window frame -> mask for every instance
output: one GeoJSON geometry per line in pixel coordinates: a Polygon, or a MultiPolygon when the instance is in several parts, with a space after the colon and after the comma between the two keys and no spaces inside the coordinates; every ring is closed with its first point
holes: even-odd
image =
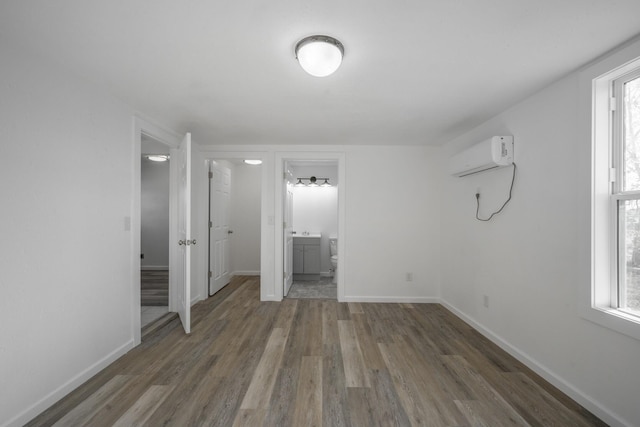
{"type": "Polygon", "coordinates": [[[611,203],[615,213],[611,218],[612,232],[615,232],[617,242],[616,251],[612,251],[612,262],[617,266],[615,280],[611,284],[611,307],[633,316],[640,318],[640,314],[631,313],[620,306],[626,306],[626,289],[627,285],[626,276],[627,267],[625,254],[626,248],[624,239],[620,239],[621,231],[621,202],[635,200],[640,202],[640,190],[625,190],[625,158],[624,154],[625,148],[625,135],[624,128],[625,124],[624,105],[624,85],[629,82],[640,78],[640,58],[638,58],[636,68],[611,80],[611,87],[610,92],[613,99],[611,116],[611,139],[613,158],[612,167],[615,171],[615,179],[612,184],[611,197],[611,203]]]}
{"type": "Polygon", "coordinates": [[[590,130],[591,153],[591,285],[587,292],[581,292],[583,296],[581,305],[582,317],[608,328],[640,340],[640,317],[618,308],[618,276],[620,269],[619,253],[625,253],[620,250],[618,235],[619,200],[640,199],[640,191],[617,192],[622,182],[622,170],[619,166],[622,158],[620,132],[616,131],[617,121],[621,122],[621,114],[615,114],[614,104],[622,100],[613,93],[615,82],[640,72],[640,41],[636,41],[618,50],[581,72],[580,79],[583,95],[583,107],[589,108],[590,126],[585,127],[590,130]]]}

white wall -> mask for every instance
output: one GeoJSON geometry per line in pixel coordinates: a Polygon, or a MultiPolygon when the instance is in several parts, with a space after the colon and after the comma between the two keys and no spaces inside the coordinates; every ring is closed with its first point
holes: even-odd
{"type": "Polygon", "coordinates": [[[231,248],[230,252],[231,270],[232,274],[247,274],[258,275],[260,271],[261,205],[262,166],[239,164],[233,166],[231,184],[230,221],[231,228],[234,232],[230,237],[231,248]]]}
{"type": "Polygon", "coordinates": [[[125,229],[132,205],[132,111],[102,91],[46,61],[5,44],[0,40],[1,67],[0,72],[0,192],[2,198],[0,233],[0,409],[0,425],[22,425],[82,381],[85,377],[132,346],[131,233],[125,229]]]}
{"type": "Polygon", "coordinates": [[[639,425],[640,407],[638,403],[640,342],[587,321],[579,315],[579,289],[590,286],[589,236],[590,148],[588,122],[578,112],[590,110],[581,105],[578,74],[574,73],[448,144],[446,150],[452,153],[492,135],[515,135],[515,158],[518,170],[512,202],[489,223],[475,221],[475,191],[481,189],[483,209],[499,207],[507,192],[511,174],[510,168],[461,178],[449,177],[445,179],[441,198],[443,238],[442,269],[442,298],[451,307],[609,423],[616,425],[639,425]],[[489,308],[483,307],[483,295],[489,296],[489,308]]]}
{"type": "Polygon", "coordinates": [[[170,162],[155,162],[142,157],[141,162],[141,253],[145,254],[141,262],[141,268],[161,268],[168,269],[169,263],[169,232],[170,194],[169,190],[170,182],[170,162]]]}
{"type": "Polygon", "coordinates": [[[262,255],[261,268],[261,299],[266,300],[278,300],[278,273],[274,268],[274,258],[279,250],[276,224],[278,207],[275,203],[275,182],[281,182],[275,162],[284,159],[307,159],[312,154],[318,158],[331,158],[337,154],[344,153],[346,172],[345,182],[340,182],[340,192],[345,194],[345,232],[339,236],[344,246],[344,281],[345,301],[436,301],[438,297],[438,286],[440,267],[440,183],[443,175],[441,149],[432,147],[399,146],[202,146],[207,158],[241,158],[244,150],[246,156],[263,158],[263,180],[268,180],[262,189],[263,211],[261,233],[262,255]],[[413,281],[408,283],[405,279],[407,271],[413,273],[413,281]]]}
{"type": "MultiPolygon", "coordinates": [[[[332,266],[330,260],[329,238],[338,235],[338,193],[337,166],[299,166],[291,168],[294,178],[314,176],[328,178],[333,187],[293,187],[293,227],[298,235],[305,231],[321,234],[321,274],[328,275],[332,266]]],[[[323,180],[317,183],[322,184],[323,180]]]]}
{"type": "Polygon", "coordinates": [[[359,146],[346,148],[346,183],[341,183],[340,189],[346,191],[346,233],[339,238],[345,239],[345,295],[347,300],[360,301],[430,301],[437,298],[440,268],[440,189],[442,173],[441,149],[432,147],[390,146],[359,146]],[[405,281],[407,272],[413,273],[413,282],[405,281]]]}

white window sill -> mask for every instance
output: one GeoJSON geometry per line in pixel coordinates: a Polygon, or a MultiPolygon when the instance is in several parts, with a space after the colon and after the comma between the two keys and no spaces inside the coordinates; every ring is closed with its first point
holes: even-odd
{"type": "Polygon", "coordinates": [[[607,308],[587,307],[583,306],[581,309],[581,313],[582,317],[589,321],[640,341],[640,318],[613,308],[607,308]]]}

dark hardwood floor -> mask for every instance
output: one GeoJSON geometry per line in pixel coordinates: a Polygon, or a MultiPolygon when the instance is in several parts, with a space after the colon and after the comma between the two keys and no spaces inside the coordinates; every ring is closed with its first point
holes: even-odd
{"type": "Polygon", "coordinates": [[[141,306],[168,306],[169,276],[168,270],[141,270],[141,306]]]}
{"type": "Polygon", "coordinates": [[[489,341],[438,304],[376,304],[340,303],[330,300],[286,300],[282,302],[259,302],[259,281],[253,277],[235,277],[229,285],[207,300],[193,306],[192,334],[185,336],[177,319],[159,331],[31,422],[31,426],[57,425],[62,426],[343,426],[601,426],[605,424],[489,341]]]}

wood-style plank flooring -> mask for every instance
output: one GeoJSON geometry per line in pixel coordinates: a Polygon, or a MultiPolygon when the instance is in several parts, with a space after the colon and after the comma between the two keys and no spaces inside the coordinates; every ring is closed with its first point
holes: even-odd
{"type": "Polygon", "coordinates": [[[168,306],[169,274],[168,270],[141,270],[141,306],[168,306]]]}
{"type": "Polygon", "coordinates": [[[214,296],[192,307],[192,333],[185,336],[177,320],[155,334],[31,422],[31,426],[368,426],[601,426],[605,424],[511,357],[438,304],[374,304],[340,303],[330,300],[286,300],[282,302],[260,302],[258,278],[239,276],[214,296]]]}

